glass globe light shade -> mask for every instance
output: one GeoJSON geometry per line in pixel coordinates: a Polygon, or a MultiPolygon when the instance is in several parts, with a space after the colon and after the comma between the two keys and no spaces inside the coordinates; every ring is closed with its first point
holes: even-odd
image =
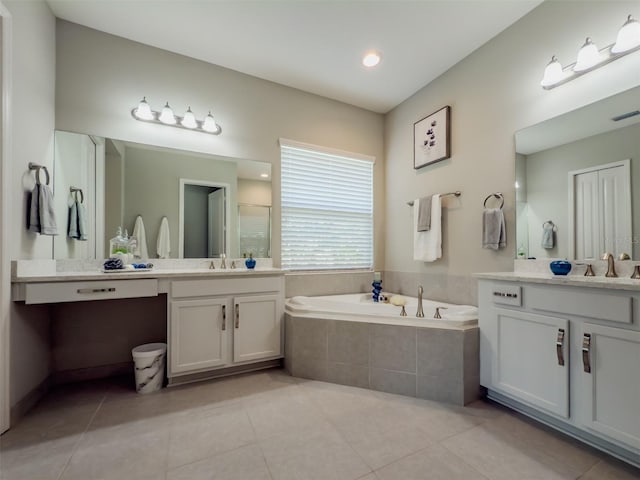
{"type": "Polygon", "coordinates": [[[134,113],[136,117],[142,120],[153,120],[154,116],[152,111],[149,105],[146,101],[146,97],[143,97],[139,104],[134,113]]]}
{"type": "Polygon", "coordinates": [[[634,48],[640,46],[640,23],[630,15],[629,15],[627,20],[621,28],[618,33],[616,42],[610,51],[614,54],[625,52],[634,48]]]}
{"type": "Polygon", "coordinates": [[[218,131],[218,127],[212,114],[209,112],[207,116],[205,118],[202,126],[203,130],[211,133],[215,133],[218,131]]]}
{"type": "Polygon", "coordinates": [[[541,86],[545,87],[553,85],[559,82],[563,77],[563,73],[562,66],[554,55],[551,60],[545,69],[543,77],[541,81],[541,86]]]}
{"type": "Polygon", "coordinates": [[[173,111],[167,102],[165,106],[163,108],[159,117],[159,120],[163,123],[167,124],[168,125],[175,125],[176,123],[176,119],[173,111]]]}
{"type": "Polygon", "coordinates": [[[187,127],[185,128],[193,129],[197,127],[197,123],[194,115],[189,107],[183,118],[181,122],[182,126],[187,127]]]}
{"type": "Polygon", "coordinates": [[[578,72],[586,70],[594,66],[601,61],[601,57],[597,47],[592,41],[591,38],[588,37],[578,53],[576,64],[573,68],[574,71],[578,72]]]}

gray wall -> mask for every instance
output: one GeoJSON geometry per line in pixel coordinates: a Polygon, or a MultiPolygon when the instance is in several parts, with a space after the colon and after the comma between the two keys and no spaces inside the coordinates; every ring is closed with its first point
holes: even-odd
{"type": "MultiPolygon", "coordinates": [[[[569,212],[568,197],[568,172],[594,166],[631,158],[631,173],[632,193],[632,205],[634,232],[639,232],[640,218],[640,124],[631,126],[532,154],[526,157],[527,198],[528,202],[528,223],[530,254],[538,258],[557,257],[565,258],[568,254],[568,216],[569,212]],[[540,242],[543,222],[550,219],[558,226],[556,248],[549,250],[541,249],[540,242]]],[[[639,253],[635,247],[632,257],[638,259],[639,253]]]]}
{"type": "MultiPolygon", "coordinates": [[[[157,258],[156,248],[158,232],[162,217],[166,216],[169,223],[171,249],[170,258],[179,258],[179,187],[181,178],[211,182],[225,183],[230,185],[227,198],[231,205],[236,205],[237,187],[236,163],[232,162],[213,160],[204,156],[190,155],[186,153],[143,149],[126,146],[124,225],[131,234],[137,216],[141,215],[144,222],[148,249],[150,258],[157,258]]],[[[232,210],[228,224],[232,232],[237,231],[237,213],[232,210]]]]}
{"type": "Polygon", "coordinates": [[[278,139],[283,138],[375,156],[377,160],[374,171],[375,213],[375,262],[377,270],[383,267],[384,249],[383,116],[372,112],[155,48],[59,20],[57,24],[57,44],[56,128],[147,144],[231,157],[266,161],[272,163],[274,219],[273,228],[274,263],[279,266],[280,256],[280,153],[278,139]],[[133,120],[129,111],[145,96],[156,109],[167,100],[177,111],[190,105],[200,119],[210,108],[224,131],[219,137],[149,124],[133,120]],[[106,62],[104,58],[117,59],[117,67],[112,61],[106,62]]]}
{"type": "Polygon", "coordinates": [[[427,296],[442,300],[475,302],[476,287],[472,272],[512,271],[515,252],[514,131],[640,84],[640,55],[633,54],[552,90],[543,90],[539,84],[545,66],[553,53],[567,64],[575,59],[577,48],[588,34],[603,45],[614,41],[618,29],[628,14],[637,10],[637,1],[596,1],[582,2],[546,1],[519,21],[484,45],[387,114],[385,120],[385,184],[386,188],[385,261],[388,288],[414,291],[418,282],[424,283],[427,296]],[[443,222],[443,258],[433,263],[414,262],[412,258],[411,209],[405,203],[417,197],[460,189],[463,195],[458,199],[450,197],[444,201],[443,222]],[[412,169],[413,149],[413,123],[445,105],[452,106],[452,158],[416,171],[412,169]],[[507,247],[497,252],[481,248],[481,224],[482,202],[492,192],[504,192],[507,227],[507,247]]]}
{"type": "Polygon", "coordinates": [[[110,139],[105,139],[105,186],[109,186],[105,190],[105,251],[96,253],[98,258],[107,258],[110,252],[108,252],[110,239],[114,237],[118,227],[123,225],[124,205],[124,189],[125,151],[124,146],[110,139]]]}
{"type": "Polygon", "coordinates": [[[271,206],[272,204],[272,189],[271,182],[255,180],[242,179],[238,179],[238,203],[254,205],[271,206]]]}

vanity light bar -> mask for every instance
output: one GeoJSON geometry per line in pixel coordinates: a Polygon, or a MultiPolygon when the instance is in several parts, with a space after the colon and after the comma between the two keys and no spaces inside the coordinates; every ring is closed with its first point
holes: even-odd
{"type": "Polygon", "coordinates": [[[560,63],[554,54],[545,69],[541,84],[542,88],[548,90],[568,82],[580,76],[603,66],[636,51],[640,50],[640,23],[630,15],[619,30],[616,42],[602,49],[598,50],[592,39],[588,37],[578,53],[576,62],[564,67],[560,63]]]}
{"type": "Polygon", "coordinates": [[[173,111],[167,102],[161,111],[152,110],[144,96],[138,106],[131,110],[131,114],[133,118],[139,121],[167,126],[214,135],[220,135],[222,131],[220,125],[216,123],[214,118],[210,111],[203,120],[197,120],[189,107],[183,116],[175,115],[173,111]]]}

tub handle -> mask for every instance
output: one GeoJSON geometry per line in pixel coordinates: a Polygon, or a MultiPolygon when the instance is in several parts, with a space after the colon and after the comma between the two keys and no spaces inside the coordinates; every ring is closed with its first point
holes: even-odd
{"type": "Polygon", "coordinates": [[[440,310],[444,309],[448,309],[448,307],[436,307],[436,310],[433,318],[436,319],[440,319],[442,318],[440,312],[440,310]]]}

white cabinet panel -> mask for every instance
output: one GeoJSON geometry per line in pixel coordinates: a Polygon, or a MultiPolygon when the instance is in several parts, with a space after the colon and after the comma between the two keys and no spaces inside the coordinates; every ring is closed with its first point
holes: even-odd
{"type": "Polygon", "coordinates": [[[585,417],[581,420],[585,426],[592,430],[624,444],[640,449],[640,332],[585,323],[582,327],[581,337],[590,336],[590,348],[584,348],[592,372],[588,373],[582,369],[580,380],[583,401],[586,402],[585,417]]]}
{"type": "Polygon", "coordinates": [[[264,295],[260,296],[249,296],[235,297],[234,302],[235,315],[234,334],[234,362],[241,362],[276,357],[281,355],[282,332],[282,310],[281,297],[277,295],[264,295]]]}
{"type": "Polygon", "coordinates": [[[494,370],[493,375],[494,383],[493,387],[536,407],[566,418],[569,416],[569,379],[568,356],[569,322],[564,319],[527,313],[518,311],[496,308],[497,342],[493,362],[494,370]],[[564,336],[559,353],[557,347],[559,332],[564,336]]]}
{"type": "Polygon", "coordinates": [[[170,374],[198,371],[209,368],[223,366],[229,363],[228,346],[228,315],[229,309],[227,299],[214,299],[172,301],[171,306],[170,329],[170,374]]]}

